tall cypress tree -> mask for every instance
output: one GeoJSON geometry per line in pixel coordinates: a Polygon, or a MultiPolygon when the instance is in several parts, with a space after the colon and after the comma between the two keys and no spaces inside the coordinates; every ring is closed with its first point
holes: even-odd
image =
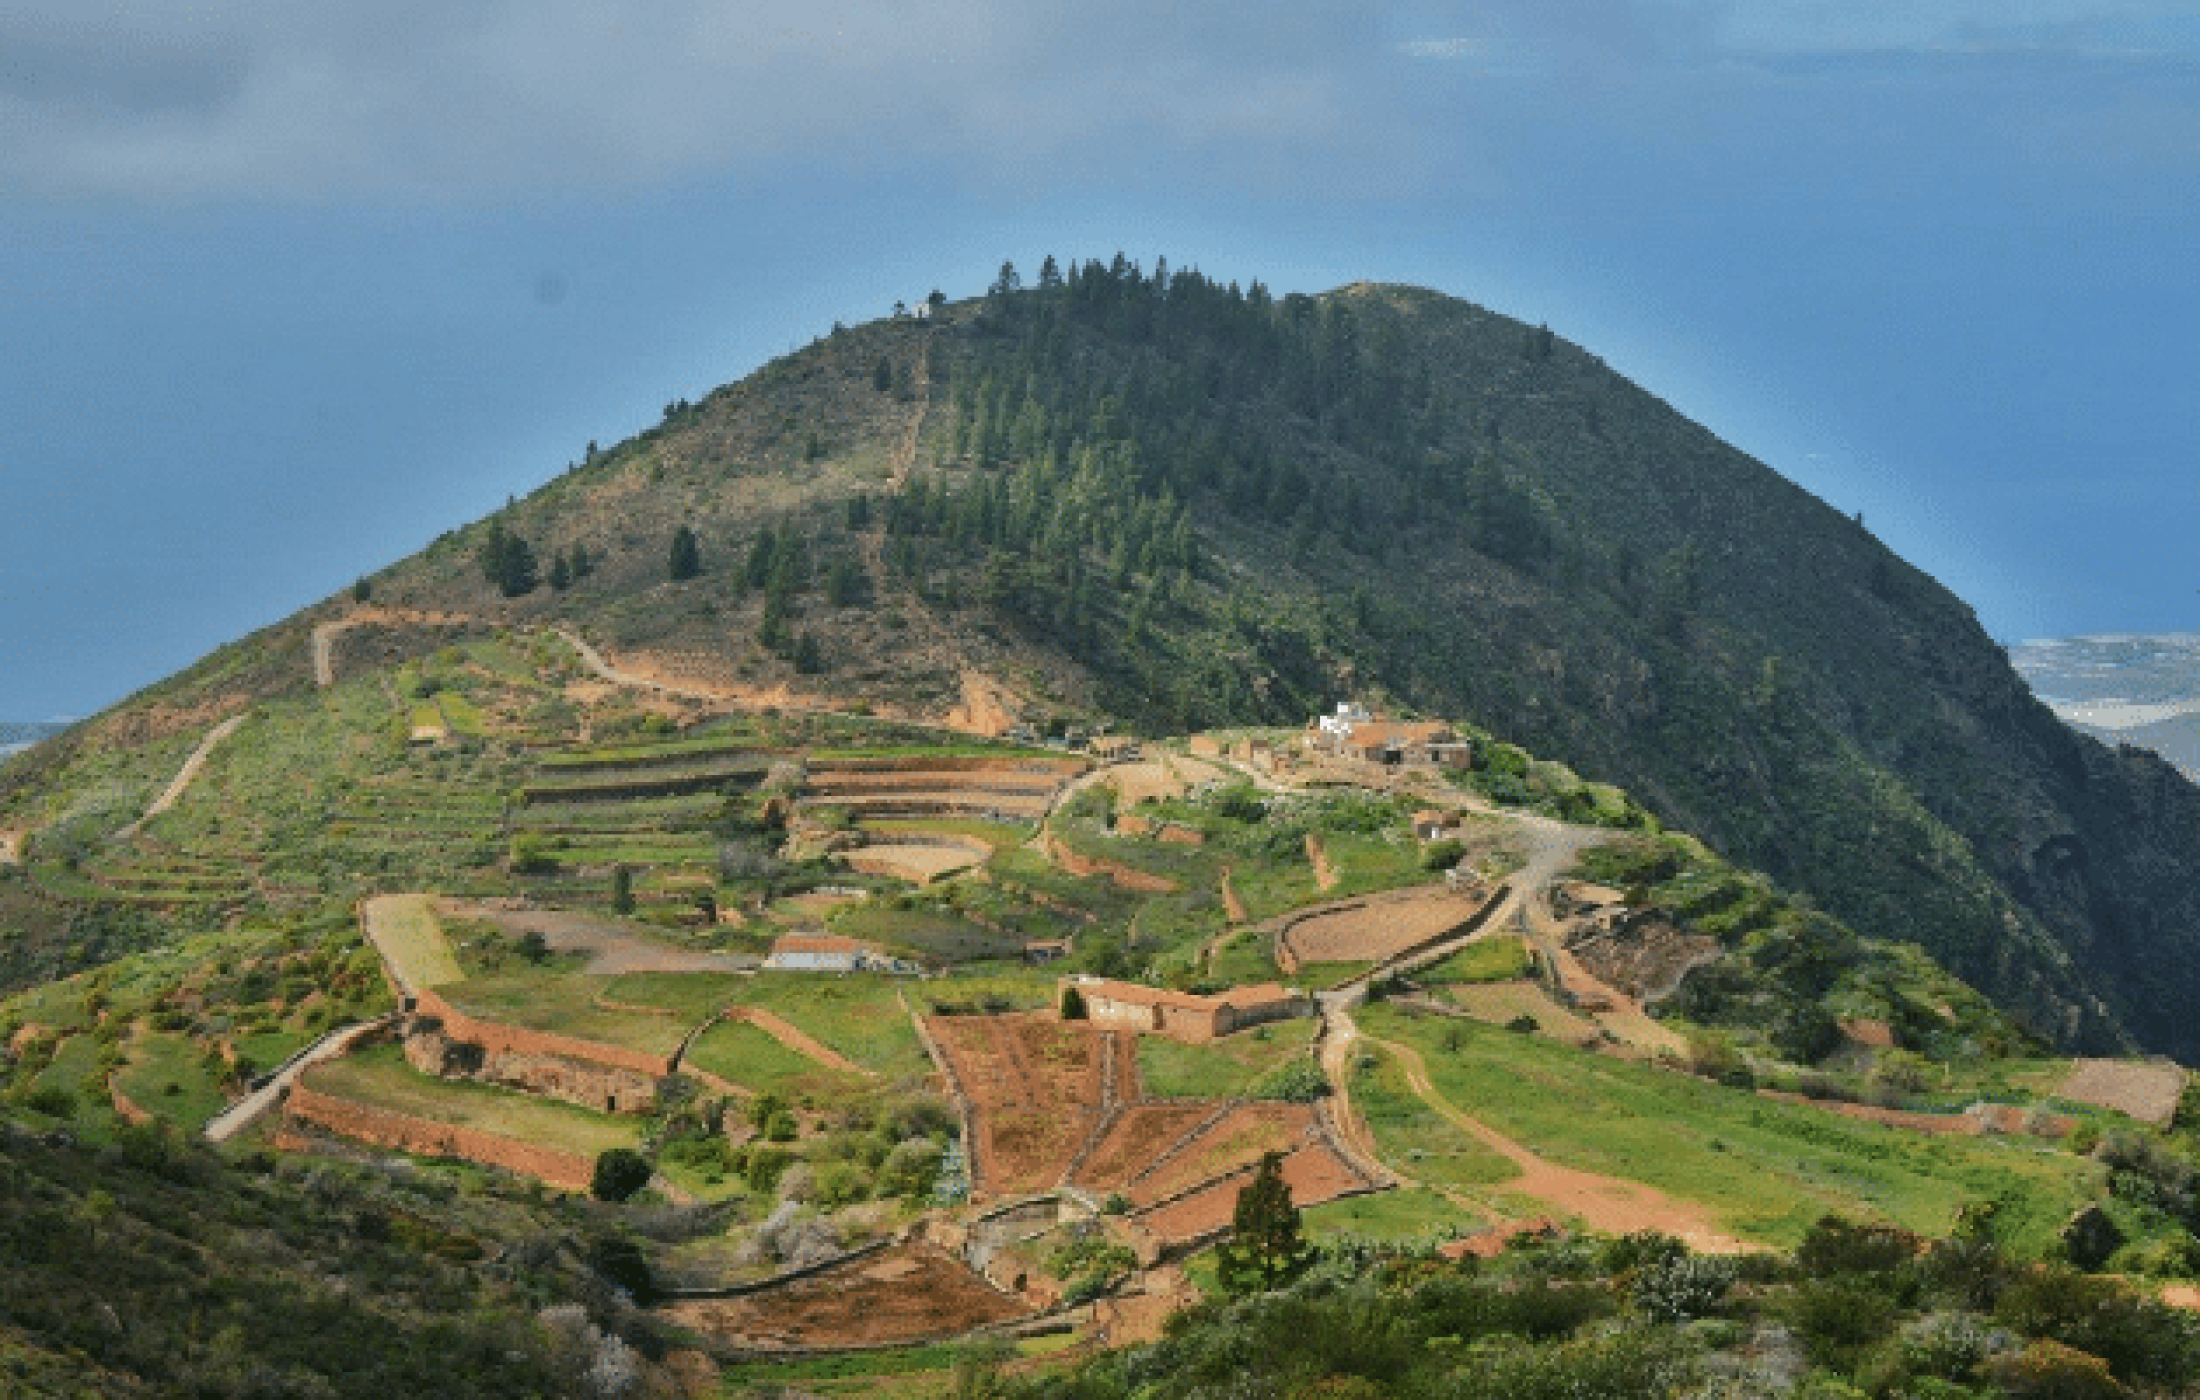
{"type": "Polygon", "coordinates": [[[1233,1216],[1232,1238],[1217,1249],[1218,1283],[1233,1297],[1280,1288],[1297,1278],[1314,1262],[1315,1250],[1303,1238],[1302,1219],[1281,1172],[1282,1154],[1272,1151],[1265,1153],[1251,1182],[1240,1191],[1233,1216]]]}
{"type": "Polygon", "coordinates": [[[671,542],[669,557],[669,577],[676,582],[694,578],[701,572],[701,565],[698,540],[691,528],[684,524],[676,530],[671,542]]]}

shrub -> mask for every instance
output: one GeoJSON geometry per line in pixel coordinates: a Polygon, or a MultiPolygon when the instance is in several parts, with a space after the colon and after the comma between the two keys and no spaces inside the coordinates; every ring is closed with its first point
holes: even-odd
{"type": "Polygon", "coordinates": [[[1922,1245],[1918,1235],[1891,1225],[1857,1224],[1827,1213],[1810,1227],[1795,1253],[1796,1263],[1808,1275],[1816,1279],[1845,1274],[1888,1272],[1915,1260],[1922,1245]]]}
{"type": "Polygon", "coordinates": [[[2011,1400],[2119,1400],[2131,1393],[2114,1378],[2105,1360],[2043,1338],[2030,1343],[2022,1350],[1993,1358],[1983,1367],[1986,1378],[2011,1400]]]}
{"type": "Polygon", "coordinates": [[[1796,1289],[1789,1303],[1790,1320],[1814,1358],[1835,1363],[1849,1357],[1855,1350],[1884,1336],[1894,1315],[1895,1303],[1880,1286],[1854,1276],[1830,1280],[1810,1280],[1796,1289]]]}
{"type": "Polygon", "coordinates": [[[591,1194],[597,1199],[609,1202],[624,1202],[648,1183],[654,1173],[651,1163],[637,1151],[625,1148],[611,1148],[601,1153],[596,1160],[591,1182],[591,1194]]]}
{"type": "Polygon", "coordinates": [[[1446,838],[1431,843],[1423,851],[1421,860],[1422,868],[1429,871],[1440,871],[1453,869],[1464,855],[1465,848],[1462,842],[1453,838],[1446,838]]]}
{"type": "Polygon", "coordinates": [[[1730,1260],[1683,1253],[1655,1257],[1637,1270],[1629,1291],[1630,1303],[1652,1322],[1675,1323],[1712,1315],[1734,1282],[1735,1272],[1730,1260]]]}
{"type": "Polygon", "coordinates": [[[1328,1081],[1318,1065],[1310,1058],[1298,1058],[1279,1066],[1262,1076],[1252,1088],[1251,1097],[1298,1103],[1312,1103],[1329,1092],[1328,1081]]]}

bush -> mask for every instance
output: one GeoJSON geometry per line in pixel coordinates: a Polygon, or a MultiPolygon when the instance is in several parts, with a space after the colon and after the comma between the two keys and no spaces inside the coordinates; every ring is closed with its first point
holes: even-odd
{"type": "Polygon", "coordinates": [[[1251,1097],[1297,1103],[1312,1103],[1329,1093],[1328,1081],[1318,1065],[1310,1058],[1297,1058],[1277,1067],[1261,1077],[1252,1088],[1251,1097]]]}
{"type": "Polygon", "coordinates": [[[591,1182],[591,1194],[597,1199],[609,1202],[622,1202],[630,1198],[649,1182],[654,1173],[651,1163],[637,1151],[625,1148],[612,1148],[601,1153],[596,1160],[591,1182]]]}
{"type": "Polygon", "coordinates": [[[1630,1302],[1651,1322],[1675,1323],[1712,1315],[1734,1282],[1735,1272],[1731,1260],[1682,1253],[1655,1257],[1638,1269],[1629,1290],[1630,1302]]]}
{"type": "Polygon", "coordinates": [[[1916,1258],[1922,1245],[1918,1235],[1891,1225],[1855,1224],[1833,1214],[1826,1214],[1810,1227],[1795,1253],[1797,1265],[1812,1278],[1825,1278],[1844,1274],[1881,1273],[1900,1268],[1916,1258]]]}
{"type": "Polygon", "coordinates": [[[2011,1400],[2120,1400],[2131,1393],[2115,1379],[2104,1360],[2050,1340],[2031,1341],[2023,1350],[1992,1358],[1983,1368],[1986,1378],[2011,1400]]]}

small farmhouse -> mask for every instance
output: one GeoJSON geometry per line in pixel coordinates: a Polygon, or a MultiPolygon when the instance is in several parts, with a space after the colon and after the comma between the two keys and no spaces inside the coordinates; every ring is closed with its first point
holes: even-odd
{"type": "Polygon", "coordinates": [[[1442,763],[1456,767],[1472,764],[1472,746],[1461,741],[1450,725],[1433,721],[1399,721],[1372,714],[1364,706],[1340,702],[1336,714],[1319,716],[1305,738],[1309,747],[1342,757],[1388,766],[1422,766],[1442,763]]]}
{"type": "Polygon", "coordinates": [[[766,968],[784,971],[846,972],[864,970],[879,957],[876,948],[859,940],[833,935],[790,934],[777,938],[764,964],[766,968]]]}
{"type": "Polygon", "coordinates": [[[1423,809],[1413,814],[1412,826],[1417,839],[1431,842],[1443,839],[1449,831],[1459,828],[1463,820],[1463,813],[1458,809],[1423,809]]]}
{"type": "Polygon", "coordinates": [[[1314,1009],[1311,997],[1274,983],[1234,988],[1217,995],[1208,996],[1086,976],[1062,979],[1058,986],[1058,1006],[1082,1009],[1083,1018],[1098,1026],[1157,1034],[1192,1043],[1208,1042],[1255,1024],[1310,1015],[1314,1009]]]}

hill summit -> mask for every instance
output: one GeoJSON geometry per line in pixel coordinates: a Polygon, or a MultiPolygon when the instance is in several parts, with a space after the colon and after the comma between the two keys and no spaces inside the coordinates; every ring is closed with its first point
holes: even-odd
{"type": "MultiPolygon", "coordinates": [[[[372,660],[427,654],[469,624],[562,628],[605,667],[699,701],[864,710],[993,732],[1300,722],[1347,694],[1472,721],[1630,791],[1662,819],[1805,892],[1864,934],[1922,945],[2055,1044],[2200,1054],[2188,1008],[2200,992],[2200,895],[2186,876],[2200,839],[2200,793],[2158,758],[2075,735],[2033,697],[1967,607],[1865,530],[1551,332],[1427,290],[1365,284],[1284,296],[1122,259],[1062,267],[1049,257],[1028,288],[1009,266],[986,296],[835,332],[694,403],[675,401],[650,431],[585,455],[535,493],[176,678],[78,733],[154,737],[254,696],[301,692],[372,660]]],[[[34,785],[54,761],[12,765],[0,782],[0,815],[34,785]]],[[[1810,959],[1811,948],[1766,945],[1764,960],[1810,959]]]]}

